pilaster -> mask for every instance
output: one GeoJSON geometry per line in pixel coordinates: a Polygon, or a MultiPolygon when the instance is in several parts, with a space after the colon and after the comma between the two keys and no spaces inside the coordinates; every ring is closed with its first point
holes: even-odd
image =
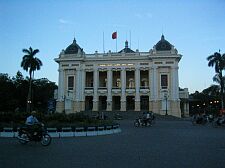
{"type": "Polygon", "coordinates": [[[126,111],[126,101],[121,101],[121,107],[120,111],[126,111]]]}
{"type": "Polygon", "coordinates": [[[79,112],[81,111],[80,106],[80,102],[78,101],[74,101],[73,104],[73,111],[74,113],[79,112]]]}
{"type": "Polygon", "coordinates": [[[98,111],[98,101],[93,101],[93,107],[92,111],[98,111]]]}
{"type": "Polygon", "coordinates": [[[110,111],[112,111],[112,69],[110,68],[108,69],[107,70],[107,92],[108,90],[107,95],[107,109],[105,110],[110,111]]]}
{"type": "Polygon", "coordinates": [[[75,101],[78,101],[76,102],[80,101],[80,97],[81,87],[82,82],[81,81],[81,70],[82,69],[78,68],[76,70],[76,78],[75,82],[76,86],[75,84],[76,91],[75,89],[76,93],[75,91],[76,95],[75,96],[75,101]]]}
{"type": "Polygon", "coordinates": [[[140,111],[140,68],[137,66],[135,69],[135,93],[136,91],[135,98],[135,111],[140,111]]]}
{"type": "Polygon", "coordinates": [[[155,66],[154,65],[152,70],[151,68],[152,73],[151,71],[152,75],[152,76],[151,80],[152,78],[151,91],[151,97],[153,100],[157,100],[159,96],[158,94],[159,90],[159,88],[158,83],[159,85],[158,80],[158,68],[155,66]]]}
{"type": "Polygon", "coordinates": [[[93,107],[92,111],[98,111],[98,88],[99,74],[97,67],[95,67],[94,70],[94,90],[93,103],[93,107]]]}
{"type": "Polygon", "coordinates": [[[121,107],[120,111],[126,111],[126,73],[125,68],[122,68],[121,73],[121,84],[122,82],[121,89],[121,107]]]}
{"type": "Polygon", "coordinates": [[[126,101],[126,73],[125,68],[122,68],[121,75],[121,81],[122,85],[121,88],[121,101],[124,102],[126,101]]]}
{"type": "Polygon", "coordinates": [[[172,68],[171,66],[172,81],[172,86],[171,90],[172,98],[171,96],[172,100],[178,100],[179,98],[179,88],[178,73],[178,68],[177,66],[173,66],[172,68]]]}
{"type": "Polygon", "coordinates": [[[64,93],[65,95],[64,90],[64,70],[62,69],[57,70],[59,71],[59,77],[58,86],[59,84],[58,89],[58,101],[64,101],[64,93]]]}

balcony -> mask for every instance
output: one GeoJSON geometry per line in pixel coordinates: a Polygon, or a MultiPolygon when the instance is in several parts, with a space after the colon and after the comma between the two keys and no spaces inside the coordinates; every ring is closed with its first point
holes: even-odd
{"type": "Polygon", "coordinates": [[[121,88],[117,87],[113,87],[112,89],[112,93],[117,94],[121,93],[121,88]]]}
{"type": "Polygon", "coordinates": [[[126,88],[126,93],[130,94],[134,94],[135,92],[135,88],[126,88]]]}
{"type": "Polygon", "coordinates": [[[85,94],[93,94],[94,91],[92,90],[94,90],[93,87],[85,87],[85,94]]]}
{"type": "Polygon", "coordinates": [[[107,88],[105,87],[99,87],[98,89],[98,93],[101,94],[106,94],[107,92],[107,88]]]}
{"type": "Polygon", "coordinates": [[[142,94],[146,94],[150,92],[150,90],[148,86],[142,86],[140,87],[140,91],[142,94]]]}

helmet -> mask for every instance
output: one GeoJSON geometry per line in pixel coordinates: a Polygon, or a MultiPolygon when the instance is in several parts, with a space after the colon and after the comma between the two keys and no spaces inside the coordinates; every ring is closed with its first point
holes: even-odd
{"type": "Polygon", "coordinates": [[[36,114],[36,111],[32,111],[31,114],[34,115],[36,114]]]}

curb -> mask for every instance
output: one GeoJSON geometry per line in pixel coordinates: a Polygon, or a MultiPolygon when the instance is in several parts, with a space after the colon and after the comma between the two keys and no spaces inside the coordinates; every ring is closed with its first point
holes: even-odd
{"type": "MultiPolygon", "coordinates": [[[[52,138],[71,137],[76,137],[93,136],[97,136],[114,134],[122,132],[121,127],[120,129],[119,125],[112,125],[110,126],[106,126],[88,127],[76,127],[74,131],[72,128],[73,127],[63,127],[61,131],[57,131],[57,128],[47,128],[47,132],[52,138]]],[[[0,132],[0,137],[6,137],[15,138],[18,136],[18,132],[17,131],[13,131],[13,128],[10,128],[6,127],[8,128],[3,128],[3,130],[4,131],[0,132]]]]}

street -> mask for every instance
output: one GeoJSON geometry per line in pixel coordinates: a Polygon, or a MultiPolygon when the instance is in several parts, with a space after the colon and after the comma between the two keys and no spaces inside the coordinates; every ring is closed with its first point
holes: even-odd
{"type": "Polygon", "coordinates": [[[0,138],[0,167],[9,168],[17,167],[18,168],[47,168],[51,167],[58,168],[143,168],[156,168],[160,167],[177,168],[217,168],[225,167],[225,128],[214,128],[210,125],[206,126],[193,126],[190,121],[182,121],[177,120],[173,121],[164,120],[156,121],[156,124],[151,127],[134,128],[132,119],[118,121],[121,125],[122,132],[118,134],[90,137],[60,138],[54,138],[50,146],[44,147],[39,143],[32,142],[25,145],[22,145],[18,143],[16,138],[0,138]]]}

